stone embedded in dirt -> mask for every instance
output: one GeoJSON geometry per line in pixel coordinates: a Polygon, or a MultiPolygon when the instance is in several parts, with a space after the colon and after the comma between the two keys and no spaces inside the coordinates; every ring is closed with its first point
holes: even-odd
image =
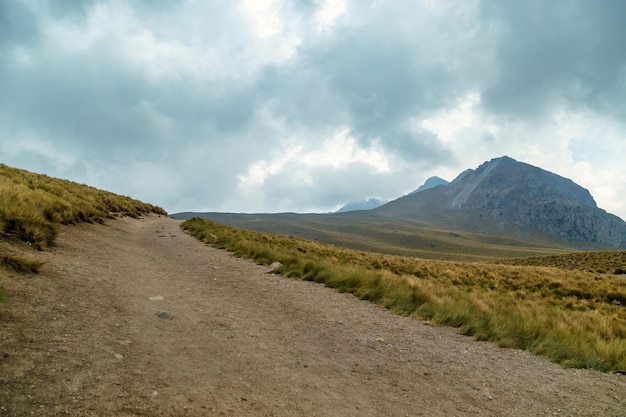
{"type": "Polygon", "coordinates": [[[172,314],[165,311],[159,311],[156,313],[157,317],[164,319],[171,320],[175,317],[172,314]]]}
{"type": "Polygon", "coordinates": [[[156,295],[158,296],[149,297],[150,300],[155,301],[159,301],[164,299],[164,297],[160,295],[156,295]]]}
{"type": "Polygon", "coordinates": [[[283,266],[284,265],[280,262],[273,262],[270,266],[270,272],[274,271],[279,268],[283,266]]]}
{"type": "Polygon", "coordinates": [[[369,340],[368,340],[364,338],[357,338],[356,341],[358,345],[364,347],[368,347],[373,348],[373,347],[369,340]]]}

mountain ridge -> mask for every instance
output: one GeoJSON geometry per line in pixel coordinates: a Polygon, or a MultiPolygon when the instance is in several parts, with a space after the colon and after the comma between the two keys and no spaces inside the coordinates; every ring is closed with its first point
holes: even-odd
{"type": "Polygon", "coordinates": [[[626,222],[598,207],[588,190],[578,185],[571,180],[534,166],[504,156],[487,161],[474,170],[465,170],[447,185],[397,199],[375,210],[381,215],[417,219],[440,225],[454,224],[464,230],[490,232],[482,219],[490,218],[495,221],[500,231],[508,230],[523,235],[538,231],[566,241],[595,243],[622,248],[626,247],[626,222]]]}
{"type": "MultiPolygon", "coordinates": [[[[384,201],[377,198],[368,198],[370,199],[357,201],[350,201],[334,212],[335,213],[342,213],[351,211],[366,210],[371,210],[379,207],[387,203],[389,201],[384,201]]],[[[421,192],[434,187],[448,185],[450,182],[437,176],[433,176],[428,178],[425,182],[416,189],[406,195],[410,195],[421,192]]]]}
{"type": "Polygon", "coordinates": [[[370,199],[359,201],[352,201],[347,203],[334,213],[340,213],[352,211],[363,210],[370,210],[379,207],[386,202],[376,198],[368,198],[370,199]]]}
{"type": "Polygon", "coordinates": [[[439,186],[445,186],[449,184],[449,181],[448,181],[437,176],[433,176],[429,178],[424,182],[424,183],[415,190],[409,193],[408,195],[410,195],[427,190],[428,189],[433,188],[439,186]]]}
{"type": "Polygon", "coordinates": [[[550,248],[559,251],[566,248],[577,250],[626,249],[626,224],[622,219],[599,208],[589,191],[567,178],[505,156],[487,161],[475,169],[468,169],[460,173],[452,182],[405,195],[374,209],[338,213],[312,214],[279,213],[275,214],[199,213],[179,213],[172,216],[181,219],[199,216],[230,225],[264,232],[286,234],[356,248],[423,257],[447,257],[446,251],[453,252],[455,257],[481,259],[485,256],[514,256],[533,253],[537,247],[550,248]],[[505,255],[513,248],[517,248],[515,254],[505,255]]]}

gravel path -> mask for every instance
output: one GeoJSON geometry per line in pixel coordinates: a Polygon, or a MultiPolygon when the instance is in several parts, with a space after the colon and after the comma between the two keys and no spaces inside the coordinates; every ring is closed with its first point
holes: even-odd
{"type": "Polygon", "coordinates": [[[498,348],[457,334],[454,329],[439,327],[425,321],[395,316],[382,308],[310,282],[295,281],[268,273],[269,269],[205,245],[181,232],[177,221],[164,217],[150,216],[140,220],[126,219],[111,221],[104,225],[85,225],[64,228],[56,250],[38,254],[48,262],[41,273],[30,278],[15,274],[2,283],[13,295],[11,304],[0,313],[0,416],[390,416],[626,416],[626,377],[583,370],[567,370],[524,352],[498,348]]]}

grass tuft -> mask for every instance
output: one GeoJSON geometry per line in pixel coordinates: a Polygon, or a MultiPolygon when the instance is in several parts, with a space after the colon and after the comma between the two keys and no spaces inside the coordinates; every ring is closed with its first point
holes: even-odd
{"type": "Polygon", "coordinates": [[[22,257],[12,256],[0,256],[0,266],[18,273],[38,273],[41,267],[45,263],[36,260],[28,259],[22,257]]]}

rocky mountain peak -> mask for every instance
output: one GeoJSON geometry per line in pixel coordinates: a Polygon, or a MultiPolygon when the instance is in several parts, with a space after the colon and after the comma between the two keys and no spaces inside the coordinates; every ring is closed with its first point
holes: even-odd
{"type": "Polygon", "coordinates": [[[437,176],[432,176],[426,180],[424,184],[420,186],[415,190],[409,193],[408,195],[410,195],[433,188],[439,186],[444,186],[449,184],[449,182],[448,181],[437,176]]]}
{"type": "Polygon", "coordinates": [[[504,156],[487,161],[475,169],[469,169],[461,173],[448,185],[409,195],[386,205],[379,210],[380,214],[404,217],[423,222],[481,232],[485,230],[513,231],[524,234],[534,231],[553,236],[558,239],[571,242],[584,242],[626,248],[626,221],[599,208],[588,190],[568,179],[534,166],[504,156]]]}
{"type": "Polygon", "coordinates": [[[556,201],[570,205],[580,205],[597,208],[596,203],[588,190],[576,184],[571,180],[528,164],[520,162],[506,156],[483,163],[475,170],[467,170],[457,177],[447,188],[446,192],[450,198],[449,203],[450,207],[461,208],[486,209],[491,210],[513,203],[518,205],[522,203],[533,204],[556,201]]]}
{"type": "Polygon", "coordinates": [[[336,213],[340,213],[345,212],[361,210],[370,210],[378,207],[385,203],[384,201],[374,198],[368,198],[370,199],[359,201],[353,201],[349,202],[336,211],[336,213]]]}

